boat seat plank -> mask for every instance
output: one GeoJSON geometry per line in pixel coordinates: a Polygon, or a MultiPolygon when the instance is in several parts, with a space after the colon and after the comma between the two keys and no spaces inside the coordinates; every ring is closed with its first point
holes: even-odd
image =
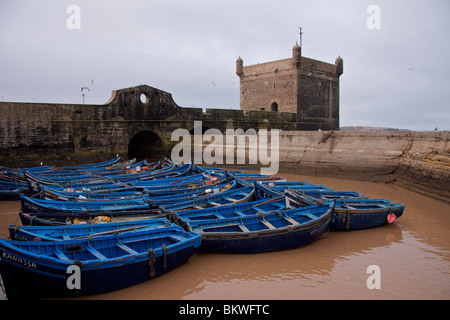
{"type": "Polygon", "coordinates": [[[283,216],[285,217],[283,218],[292,224],[295,225],[299,225],[299,223],[295,220],[294,219],[287,216],[283,216]]]}
{"type": "Polygon", "coordinates": [[[62,235],[63,239],[66,240],[70,240],[71,238],[69,234],[66,233],[62,235]]]}
{"type": "Polygon", "coordinates": [[[54,250],[54,255],[58,258],[62,260],[70,260],[64,253],[57,249],[54,250]]]}
{"type": "Polygon", "coordinates": [[[262,223],[270,229],[276,229],[271,223],[267,221],[261,220],[262,223]]]}
{"type": "Polygon", "coordinates": [[[107,258],[94,248],[90,246],[87,246],[86,249],[98,259],[101,260],[106,260],[107,258]]]}
{"type": "Polygon", "coordinates": [[[244,216],[242,217],[248,216],[240,211],[236,211],[234,212],[240,216],[244,216]]]}
{"type": "Polygon", "coordinates": [[[318,218],[318,217],[312,214],[306,213],[302,213],[301,215],[309,217],[311,220],[317,220],[318,218]]]}
{"type": "Polygon", "coordinates": [[[129,254],[136,255],[139,253],[122,243],[116,243],[116,247],[117,246],[123,250],[129,253],[129,254]]]}
{"type": "Polygon", "coordinates": [[[240,229],[244,232],[250,232],[250,231],[245,225],[241,224],[238,225],[240,229]]]}

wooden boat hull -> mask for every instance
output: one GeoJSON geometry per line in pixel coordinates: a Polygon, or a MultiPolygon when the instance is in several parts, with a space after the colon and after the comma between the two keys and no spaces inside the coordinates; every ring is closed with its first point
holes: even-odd
{"type": "Polygon", "coordinates": [[[8,299],[29,299],[53,297],[70,297],[95,294],[116,290],[149,280],[173,269],[191,257],[199,248],[201,241],[200,235],[192,233],[182,233],[180,228],[176,233],[161,233],[155,235],[160,238],[152,242],[152,246],[141,248],[131,246],[138,241],[147,241],[147,233],[134,234],[133,237],[124,235],[119,238],[120,242],[104,237],[97,240],[48,242],[30,241],[25,242],[0,240],[0,272],[8,299]],[[113,258],[108,258],[108,250],[123,250],[123,254],[113,258]],[[101,252],[99,258],[86,256],[87,251],[97,253],[101,252]],[[186,237],[173,244],[173,237],[186,237]],[[119,248],[111,249],[108,241],[119,248]],[[38,247],[46,253],[37,254],[38,247]],[[54,257],[54,251],[58,256],[62,254],[62,258],[54,257]]]}
{"type": "Polygon", "coordinates": [[[372,209],[347,209],[336,207],[332,221],[331,230],[335,231],[360,230],[378,227],[392,223],[397,219],[402,216],[405,206],[399,204],[395,204],[386,208],[372,209]]]}
{"type": "MultiPolygon", "coordinates": [[[[212,223],[208,226],[202,228],[198,225],[190,225],[193,231],[202,235],[202,249],[207,251],[242,254],[249,254],[267,252],[291,249],[301,247],[310,244],[324,235],[330,230],[330,226],[332,214],[332,208],[328,205],[320,209],[322,213],[319,218],[308,222],[295,224],[290,224],[283,221],[283,226],[272,229],[268,228],[262,230],[258,226],[256,231],[251,231],[250,226],[246,232],[238,225],[244,221],[247,223],[266,224],[260,219],[267,219],[272,226],[278,225],[278,220],[285,220],[285,216],[278,213],[266,214],[263,218],[257,215],[247,217],[236,220],[234,225],[232,221],[227,221],[227,225],[215,225],[212,223]]],[[[288,214],[291,219],[295,219],[294,217],[288,214]]]]}
{"type": "Polygon", "coordinates": [[[16,200],[20,199],[20,194],[24,193],[29,189],[27,188],[16,188],[18,189],[10,190],[0,190],[0,201],[5,201],[5,200],[9,201],[12,200],[16,200]]]}
{"type": "MultiPolygon", "coordinates": [[[[62,170],[77,170],[88,169],[103,168],[107,168],[107,167],[119,164],[122,160],[119,156],[115,158],[102,162],[97,163],[93,163],[84,165],[64,166],[62,170]]],[[[133,163],[135,160],[134,158],[133,163]]]]}
{"type": "Polygon", "coordinates": [[[53,200],[34,199],[21,194],[20,198],[21,202],[22,211],[29,213],[54,212],[55,213],[91,213],[98,212],[121,211],[131,210],[136,211],[148,211],[149,205],[141,199],[136,200],[110,201],[89,201],[79,202],[75,201],[53,200]]]}
{"type": "Polygon", "coordinates": [[[133,232],[166,227],[171,225],[168,219],[161,218],[156,218],[152,219],[148,219],[119,222],[112,222],[92,224],[82,224],[58,226],[23,226],[9,225],[10,240],[29,241],[37,239],[41,241],[56,241],[67,240],[77,238],[100,236],[108,234],[119,234],[123,232],[133,232]]]}
{"type": "Polygon", "coordinates": [[[8,181],[4,181],[0,180],[0,201],[7,200],[16,200],[20,198],[20,194],[23,193],[27,192],[28,188],[26,184],[18,182],[8,181]]]}
{"type": "MultiPolygon", "coordinates": [[[[367,229],[382,226],[393,222],[398,218],[402,216],[405,206],[399,203],[392,203],[388,200],[384,199],[349,198],[347,199],[336,199],[331,225],[331,231],[343,231],[367,229]]],[[[300,206],[316,204],[322,205],[328,201],[307,196],[286,187],[285,192],[287,202],[292,206],[300,206]]]]}
{"type": "Polygon", "coordinates": [[[250,186],[244,186],[242,187],[238,187],[235,189],[230,189],[218,192],[217,194],[206,195],[204,196],[200,196],[193,200],[182,201],[177,203],[165,204],[161,205],[160,208],[166,211],[168,210],[179,211],[193,209],[197,209],[209,207],[214,207],[251,201],[254,197],[254,188],[250,186]]]}
{"type": "Polygon", "coordinates": [[[157,209],[149,210],[145,212],[139,211],[115,211],[103,212],[81,213],[66,213],[44,212],[38,213],[40,214],[19,212],[19,215],[22,225],[27,226],[61,226],[69,224],[73,224],[75,219],[87,222],[94,219],[102,219],[98,217],[107,217],[114,221],[116,219],[137,219],[158,218],[162,217],[161,211],[157,209]]]}
{"type": "Polygon", "coordinates": [[[213,221],[222,219],[237,218],[260,214],[272,211],[281,211],[286,209],[283,197],[277,197],[279,198],[265,199],[261,199],[249,202],[244,202],[232,205],[226,205],[217,207],[213,207],[181,211],[166,211],[165,213],[168,219],[188,230],[190,224],[194,224],[200,221],[213,221]]]}

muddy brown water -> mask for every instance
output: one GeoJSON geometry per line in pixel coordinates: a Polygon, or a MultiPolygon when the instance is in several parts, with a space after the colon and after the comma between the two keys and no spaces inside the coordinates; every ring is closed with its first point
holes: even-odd
{"type": "MultiPolygon", "coordinates": [[[[236,299],[269,300],[316,299],[450,299],[450,204],[415,193],[393,184],[389,184],[290,174],[282,174],[289,181],[301,180],[328,186],[336,190],[353,190],[373,198],[384,198],[407,205],[403,216],[390,225],[367,230],[344,232],[330,232],[324,237],[305,247],[277,252],[242,255],[200,252],[191,257],[188,261],[167,274],[144,283],[112,292],[79,299],[145,299],[150,300],[169,299],[180,300],[185,299],[200,300],[204,299],[223,300],[236,299]],[[369,289],[367,280],[376,274],[367,270],[372,265],[379,266],[378,281],[380,288],[369,289]]],[[[8,238],[7,227],[11,224],[20,224],[17,213],[20,207],[19,201],[9,202],[0,202],[0,238],[8,238]]],[[[6,298],[0,290],[0,299],[6,298]]]]}

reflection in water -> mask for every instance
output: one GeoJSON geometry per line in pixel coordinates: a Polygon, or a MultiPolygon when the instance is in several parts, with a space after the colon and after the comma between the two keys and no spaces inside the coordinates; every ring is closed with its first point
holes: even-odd
{"type": "Polygon", "coordinates": [[[356,285],[367,291],[365,283],[367,277],[366,270],[368,263],[362,271],[359,264],[355,263],[361,257],[369,257],[374,249],[381,248],[380,252],[402,239],[401,231],[396,225],[386,227],[384,232],[375,232],[371,230],[364,236],[361,231],[357,231],[349,233],[331,233],[324,238],[306,247],[290,250],[264,254],[252,255],[229,255],[205,253],[197,256],[206,261],[202,264],[213,267],[206,272],[198,274],[200,284],[189,292],[184,298],[190,299],[203,298],[210,298],[219,291],[221,296],[228,298],[233,297],[239,299],[330,299],[343,298],[342,294],[348,289],[354,292],[355,280],[361,279],[356,285]],[[344,292],[336,296],[336,290],[344,292]]]}
{"type": "MultiPolygon", "coordinates": [[[[407,205],[403,216],[392,224],[375,229],[346,232],[331,232],[321,239],[305,247],[284,251],[247,255],[224,254],[201,252],[197,253],[187,262],[169,273],[145,283],[121,290],[104,294],[81,298],[86,299],[266,299],[276,300],[301,299],[450,299],[450,240],[449,236],[450,218],[450,205],[409,191],[392,184],[364,182],[320,177],[308,177],[290,174],[281,174],[290,181],[303,180],[313,183],[326,185],[336,190],[353,190],[373,198],[384,198],[407,205]],[[378,265],[381,271],[381,289],[368,289],[366,283],[369,276],[366,269],[371,265],[378,265]]],[[[0,236],[4,238],[9,224],[18,222],[15,214],[7,213],[17,211],[20,205],[2,202],[0,206],[0,236]]]]}

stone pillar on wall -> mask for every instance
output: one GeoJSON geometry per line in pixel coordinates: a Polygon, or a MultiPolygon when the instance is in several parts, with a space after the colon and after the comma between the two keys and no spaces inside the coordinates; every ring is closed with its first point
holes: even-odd
{"type": "Polygon", "coordinates": [[[243,74],[243,61],[241,57],[239,57],[236,61],[236,73],[240,78],[243,74]]]}
{"type": "Polygon", "coordinates": [[[297,69],[298,68],[299,68],[301,64],[301,47],[300,47],[297,42],[292,49],[293,61],[293,62],[297,69]]]}
{"type": "Polygon", "coordinates": [[[340,76],[343,74],[343,60],[339,55],[338,58],[335,60],[336,72],[337,75],[340,76]]]}

